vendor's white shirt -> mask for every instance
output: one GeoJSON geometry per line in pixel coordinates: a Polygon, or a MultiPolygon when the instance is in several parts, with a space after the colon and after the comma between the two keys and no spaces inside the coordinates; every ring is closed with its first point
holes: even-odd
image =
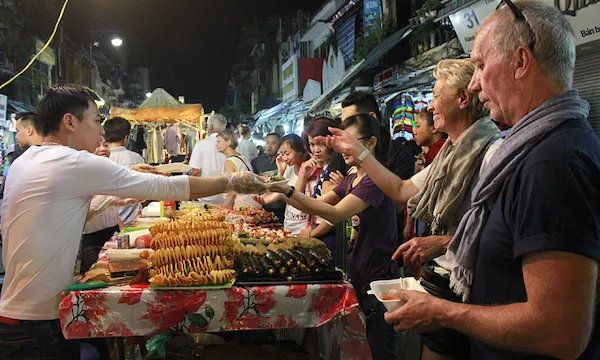
{"type": "Polygon", "coordinates": [[[73,282],[73,271],[84,225],[92,196],[97,195],[111,195],[126,198],[183,200],[189,199],[189,181],[186,176],[166,177],[130,171],[106,158],[63,146],[40,146],[32,147],[17,159],[12,166],[6,183],[2,213],[3,263],[6,271],[0,304],[0,316],[22,320],[49,320],[58,318],[59,294],[73,282]]]}
{"type": "MultiPolygon", "coordinates": [[[[469,195],[465,196],[458,210],[459,220],[471,208],[471,194],[480,177],[488,165],[492,157],[502,143],[503,139],[498,139],[488,147],[485,154],[478,174],[473,179],[468,191],[469,195]]],[[[425,184],[428,175],[431,170],[431,164],[413,176],[410,180],[420,191],[425,184]]],[[[450,252],[447,252],[434,260],[442,267],[448,270],[451,270],[453,260],[450,256],[450,252]]],[[[450,230],[449,235],[453,235],[457,228],[454,228],[450,230]]],[[[456,143],[462,139],[460,136],[456,143]]]]}
{"type": "MultiPolygon", "coordinates": [[[[119,224],[119,207],[111,206],[98,214],[94,216],[86,222],[84,229],[84,234],[89,234],[108,228],[113,227],[119,224]]],[[[99,208],[101,203],[109,200],[114,197],[102,195],[98,195],[93,197],[90,205],[90,209],[99,208]]]]}
{"type": "MultiPolygon", "coordinates": [[[[144,158],[139,154],[129,150],[122,146],[121,147],[111,148],[110,159],[120,165],[128,169],[135,165],[145,163],[144,158]]],[[[127,226],[131,225],[137,217],[138,214],[141,209],[141,204],[130,204],[121,208],[118,212],[120,220],[127,226]]],[[[112,218],[106,218],[106,221],[112,222],[112,218]]],[[[113,214],[105,215],[107,217],[113,214]]]]}
{"type": "MultiPolygon", "coordinates": [[[[284,229],[290,230],[292,235],[297,235],[301,231],[307,227],[307,222],[308,218],[307,214],[286,203],[284,225],[284,229]]],[[[288,166],[283,176],[288,180],[288,184],[295,187],[298,177],[294,171],[294,167],[288,166]]]]}
{"type": "MultiPolygon", "coordinates": [[[[213,177],[222,175],[224,164],[227,157],[216,149],[217,138],[217,134],[211,134],[209,137],[200,141],[195,145],[191,155],[189,165],[193,168],[201,170],[201,177],[213,177]]],[[[223,205],[225,201],[225,195],[217,195],[198,199],[202,202],[218,205],[223,205]]]]}

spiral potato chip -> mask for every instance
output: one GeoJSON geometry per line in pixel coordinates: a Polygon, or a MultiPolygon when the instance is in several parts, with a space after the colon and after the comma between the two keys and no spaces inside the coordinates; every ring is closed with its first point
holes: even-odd
{"type": "Polygon", "coordinates": [[[150,282],[156,286],[170,287],[212,285],[224,284],[230,281],[235,277],[233,254],[239,252],[239,241],[234,240],[234,234],[225,219],[225,214],[202,213],[184,217],[175,221],[157,223],[149,229],[153,236],[150,246],[155,250],[149,259],[153,267],[149,270],[150,282]]]}

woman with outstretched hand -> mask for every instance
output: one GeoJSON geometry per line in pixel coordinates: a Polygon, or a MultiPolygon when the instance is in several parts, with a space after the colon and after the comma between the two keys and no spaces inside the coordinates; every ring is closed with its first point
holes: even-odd
{"type": "Polygon", "coordinates": [[[348,117],[341,125],[347,134],[364,148],[364,152],[355,156],[347,153],[343,155],[346,164],[357,167],[357,172],[347,176],[331,191],[316,199],[298,191],[291,185],[275,185],[270,190],[279,193],[278,197],[284,200],[290,205],[306,213],[320,216],[334,224],[342,222],[357,214],[359,220],[357,240],[350,246],[348,253],[348,275],[357,293],[361,307],[367,318],[367,336],[374,359],[399,359],[399,340],[391,325],[385,323],[383,316],[385,309],[375,297],[366,294],[370,281],[397,278],[400,274],[396,263],[391,258],[395,249],[397,238],[396,211],[394,202],[377,187],[361,167],[361,162],[368,155],[385,163],[389,155],[390,137],[388,130],[378,124],[377,120],[367,113],[348,117]]]}

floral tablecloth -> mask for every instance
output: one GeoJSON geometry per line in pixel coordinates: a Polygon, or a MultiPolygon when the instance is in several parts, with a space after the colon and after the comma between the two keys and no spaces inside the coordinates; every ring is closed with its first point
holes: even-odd
{"type": "Polygon", "coordinates": [[[173,327],[192,332],[211,332],[262,329],[304,328],[315,328],[327,325],[319,329],[322,348],[317,350],[321,358],[332,359],[370,359],[370,351],[366,342],[365,328],[358,308],[358,302],[352,286],[348,284],[306,285],[240,287],[218,290],[152,290],[147,285],[111,287],[103,289],[71,292],[63,296],[59,311],[63,333],[67,339],[142,336],[151,335],[173,327]]]}

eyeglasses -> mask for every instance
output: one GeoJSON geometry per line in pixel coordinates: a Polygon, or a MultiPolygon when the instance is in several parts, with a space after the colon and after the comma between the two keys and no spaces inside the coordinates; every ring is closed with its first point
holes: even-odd
{"type": "Polygon", "coordinates": [[[366,136],[358,138],[357,139],[358,141],[368,139],[369,139],[373,136],[366,136]]]}
{"type": "Polygon", "coordinates": [[[533,38],[528,46],[533,53],[536,39],[535,31],[524,15],[511,0],[501,0],[501,1],[496,8],[496,10],[500,9],[505,3],[511,10],[515,16],[518,21],[522,21],[524,24],[528,26],[533,36],[533,38]]]}

